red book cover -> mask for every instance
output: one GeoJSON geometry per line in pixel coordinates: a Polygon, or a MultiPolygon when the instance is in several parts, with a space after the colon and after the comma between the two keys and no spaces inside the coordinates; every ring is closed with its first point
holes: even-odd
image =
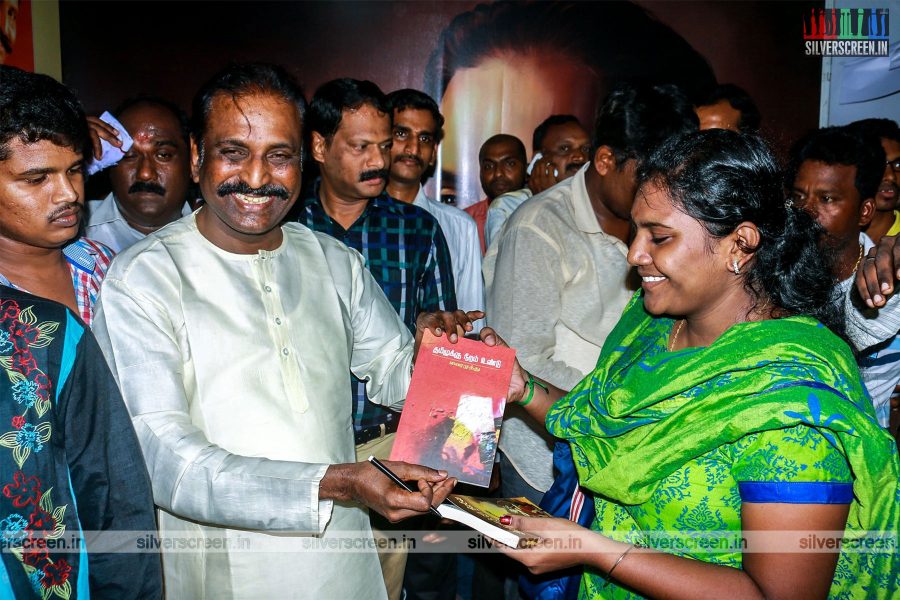
{"type": "Polygon", "coordinates": [[[450,343],[445,336],[437,337],[426,331],[419,349],[410,385],[390,458],[446,470],[461,482],[487,487],[490,481],[515,354],[514,349],[488,346],[479,341],[460,338],[456,344],[450,343]]]}

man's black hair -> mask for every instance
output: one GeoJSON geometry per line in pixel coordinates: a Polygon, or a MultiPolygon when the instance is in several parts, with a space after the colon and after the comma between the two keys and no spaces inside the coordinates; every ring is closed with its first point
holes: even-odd
{"type": "Polygon", "coordinates": [[[391,111],[402,111],[408,109],[426,110],[430,112],[436,124],[435,138],[438,142],[442,139],[443,133],[444,118],[440,111],[438,106],[432,97],[418,90],[407,88],[394,91],[388,94],[386,98],[391,111]]]}
{"type": "Polygon", "coordinates": [[[87,122],[79,100],[71,90],[49,76],[27,72],[10,66],[0,65],[0,161],[7,160],[9,156],[8,143],[16,137],[24,144],[32,144],[46,139],[56,145],[71,148],[77,153],[84,154],[85,150],[91,147],[87,122]]]}
{"type": "Polygon", "coordinates": [[[202,153],[202,142],[208,125],[209,115],[214,97],[220,94],[230,96],[233,100],[253,94],[267,94],[281,97],[296,107],[302,123],[306,112],[306,102],[301,88],[282,66],[265,63],[233,63],[204,83],[194,98],[192,104],[191,130],[195,140],[202,153]]]}
{"type": "Polygon", "coordinates": [[[378,111],[387,114],[392,120],[392,112],[386,97],[376,84],[367,80],[359,80],[348,78],[343,78],[330,81],[322,85],[315,93],[311,102],[308,121],[309,130],[319,133],[327,140],[331,139],[337,131],[341,123],[344,110],[356,110],[365,105],[371,106],[378,111]]]}
{"type": "Polygon", "coordinates": [[[573,122],[580,125],[580,121],[574,115],[564,114],[552,115],[546,119],[536,127],[533,134],[532,145],[534,154],[540,151],[545,137],[548,131],[551,127],[565,124],[573,122]]]}
{"type": "Polygon", "coordinates": [[[857,130],[848,126],[825,128],[813,131],[799,140],[793,147],[787,175],[786,186],[791,189],[800,167],[804,161],[815,161],[830,165],[841,165],[857,167],[854,184],[859,194],[860,201],[874,197],[881,182],[885,167],[885,154],[879,139],[870,133],[857,130]]]}
{"type": "Polygon", "coordinates": [[[487,139],[481,146],[479,150],[479,162],[483,159],[485,146],[503,143],[512,143],[515,148],[515,153],[520,160],[527,165],[527,153],[523,142],[514,135],[500,133],[502,134],[496,134],[487,139]]]}
{"type": "Polygon", "coordinates": [[[731,107],[739,112],[741,116],[738,125],[740,131],[746,133],[753,133],[759,130],[761,119],[760,111],[751,97],[745,90],[733,84],[722,84],[715,87],[698,106],[707,106],[716,104],[723,100],[728,102],[731,107]]]}
{"type": "Polygon", "coordinates": [[[160,108],[169,112],[176,118],[182,138],[187,146],[190,147],[190,137],[191,129],[190,120],[186,112],[173,102],[167,99],[158,96],[147,94],[142,94],[125,99],[116,107],[112,113],[119,120],[121,115],[133,107],[146,105],[160,108]]]}
{"type": "Polygon", "coordinates": [[[689,99],[680,89],[672,85],[644,85],[618,84],[602,103],[598,112],[593,132],[592,147],[594,154],[600,146],[607,146],[613,151],[619,169],[629,158],[642,162],[660,145],[671,136],[698,130],[699,120],[689,99]]]}
{"type": "Polygon", "coordinates": [[[582,2],[570,0],[553,2],[502,0],[480,5],[455,17],[442,33],[429,59],[425,77],[425,89],[435,97],[442,97],[452,76],[460,69],[476,67],[487,59],[513,53],[546,55],[552,53],[561,54],[582,63],[594,73],[603,74],[605,81],[637,81],[678,84],[693,98],[702,97],[715,83],[715,77],[707,61],[680,36],[640,7],[629,2],[582,2]]]}
{"type": "Polygon", "coordinates": [[[851,130],[873,136],[880,139],[889,139],[900,144],[900,127],[895,121],[885,118],[870,118],[853,122],[847,125],[851,130]]]}

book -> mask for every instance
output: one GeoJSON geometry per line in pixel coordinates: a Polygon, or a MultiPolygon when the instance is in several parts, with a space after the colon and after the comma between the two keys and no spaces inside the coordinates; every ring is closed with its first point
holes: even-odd
{"type": "Polygon", "coordinates": [[[489,486],[516,351],[505,347],[490,347],[479,341],[461,338],[453,345],[444,336],[436,337],[426,330],[419,349],[411,381],[390,459],[419,464],[446,471],[461,482],[484,487],[489,486]]]}
{"type": "Polygon", "coordinates": [[[533,546],[540,537],[513,528],[500,522],[500,517],[507,515],[514,515],[538,517],[548,517],[552,516],[524,497],[512,498],[484,498],[452,494],[436,508],[442,516],[470,527],[490,538],[513,548],[533,546]]]}

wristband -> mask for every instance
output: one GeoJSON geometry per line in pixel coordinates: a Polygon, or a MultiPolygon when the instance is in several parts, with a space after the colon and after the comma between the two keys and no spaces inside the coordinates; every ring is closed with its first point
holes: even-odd
{"type": "Polygon", "coordinates": [[[535,384],[549,394],[549,388],[544,384],[536,380],[531,373],[528,373],[528,381],[526,382],[526,386],[528,389],[528,395],[522,400],[517,403],[521,406],[525,406],[530,403],[533,398],[535,384]]]}

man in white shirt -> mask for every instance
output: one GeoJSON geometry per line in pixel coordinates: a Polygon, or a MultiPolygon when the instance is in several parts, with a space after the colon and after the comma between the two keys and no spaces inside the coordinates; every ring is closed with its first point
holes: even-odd
{"type": "MultiPolygon", "coordinates": [[[[613,91],[600,107],[595,128],[592,160],[570,178],[533,197],[514,212],[487,253],[483,267],[486,285],[487,322],[515,349],[522,368],[562,390],[569,390],[593,369],[607,335],[613,329],[636,286],[628,284],[630,269],[626,259],[630,212],[637,186],[635,174],[639,162],[669,135],[696,129],[698,120],[688,99],[673,86],[641,87],[622,86],[613,91]]],[[[523,495],[538,500],[552,483],[552,438],[541,425],[533,423],[517,406],[508,408],[500,440],[503,495],[523,495]]]]}
{"type": "Polygon", "coordinates": [[[424,209],[436,218],[443,232],[450,250],[457,305],[459,309],[466,311],[483,309],[484,302],[478,234],[475,220],[460,209],[431,199],[426,195],[422,186],[423,177],[435,164],[444,120],[434,100],[422,92],[412,89],[403,89],[390,93],[387,98],[393,112],[393,144],[391,150],[391,164],[387,192],[391,197],[424,209]]]}
{"type": "MultiPolygon", "coordinates": [[[[99,241],[118,253],[140,240],[150,233],[190,213],[191,209],[187,201],[191,186],[189,154],[189,129],[187,117],[177,106],[161,98],[140,97],[125,101],[114,113],[135,142],[121,160],[108,171],[112,191],[106,198],[88,202],[88,220],[85,233],[86,237],[99,241]]],[[[97,130],[96,120],[92,120],[94,133],[103,134],[97,130]]]]}
{"type": "MultiPolygon", "coordinates": [[[[165,593],[172,598],[387,598],[364,504],[393,520],[424,513],[448,494],[454,482],[445,473],[406,463],[388,463],[403,480],[417,481],[417,492],[404,491],[366,462],[355,463],[348,371],[368,381],[369,400],[398,408],[406,394],[414,351],[412,337],[365,267],[360,255],[340,242],[298,224],[280,224],[300,193],[304,99],[284,70],[267,64],[233,65],[206,83],[195,98],[190,162],[205,204],[199,211],[142,240],[118,256],[104,288],[94,330],[128,405],[150,472],[162,535],[202,541],[194,552],[164,552],[165,593]],[[349,548],[338,553],[315,549],[349,548]]],[[[447,312],[419,317],[418,329],[446,330],[454,342],[456,324],[447,312]]]]}
{"type": "Polygon", "coordinates": [[[488,209],[485,231],[485,240],[488,248],[497,237],[503,224],[516,209],[533,195],[539,193],[576,174],[589,159],[591,155],[590,137],[574,115],[555,114],[547,118],[535,129],[532,140],[534,153],[526,187],[499,196],[492,201],[488,209]]]}

